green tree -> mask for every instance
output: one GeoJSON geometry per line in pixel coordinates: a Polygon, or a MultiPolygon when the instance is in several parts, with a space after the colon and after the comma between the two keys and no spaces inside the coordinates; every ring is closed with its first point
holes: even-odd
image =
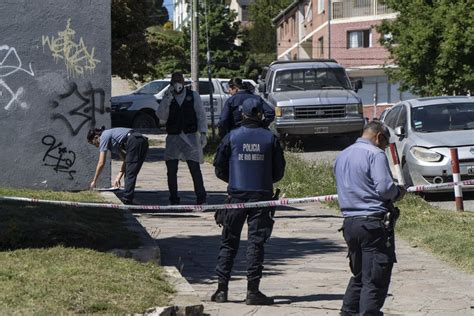
{"type": "Polygon", "coordinates": [[[251,53],[264,54],[273,54],[276,58],[276,29],[271,20],[274,18],[291,3],[294,1],[292,0],[256,0],[254,4],[250,5],[249,10],[249,19],[253,25],[249,28],[248,35],[248,39],[250,51],[251,53]]]}
{"type": "Polygon", "coordinates": [[[401,81],[401,88],[422,96],[448,94],[464,94],[469,91],[474,92],[474,0],[384,0],[388,5],[400,13],[395,20],[386,20],[378,27],[378,31],[382,34],[381,41],[388,49],[394,61],[398,68],[387,71],[392,79],[401,81]]]}
{"type": "MultiPolygon", "coordinates": [[[[241,66],[245,60],[245,53],[243,47],[235,45],[235,41],[239,36],[239,32],[240,23],[235,21],[236,13],[230,9],[219,0],[207,0],[206,2],[201,1],[201,6],[199,12],[200,25],[199,30],[199,52],[200,76],[207,76],[207,41],[206,43],[207,32],[209,35],[209,45],[212,64],[211,69],[213,77],[224,77],[241,76],[241,66]]],[[[189,27],[183,27],[182,47],[185,49],[185,57],[187,62],[184,66],[184,71],[190,71],[190,46],[191,40],[189,27]]]]}
{"type": "Polygon", "coordinates": [[[166,9],[162,8],[163,0],[149,0],[145,1],[129,0],[112,0],[112,10],[111,14],[112,30],[112,73],[124,78],[142,81],[154,74],[156,70],[153,66],[158,63],[161,49],[165,51],[173,49],[168,47],[164,50],[157,35],[148,33],[147,27],[158,23],[162,24],[166,22],[168,18],[168,14],[166,9]]]}

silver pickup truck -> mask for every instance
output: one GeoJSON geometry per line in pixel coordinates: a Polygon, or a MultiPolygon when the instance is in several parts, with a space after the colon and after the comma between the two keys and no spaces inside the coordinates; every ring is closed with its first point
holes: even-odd
{"type": "Polygon", "coordinates": [[[268,68],[264,82],[259,85],[259,90],[267,101],[275,107],[276,118],[274,128],[281,137],[307,136],[318,134],[327,135],[346,134],[352,138],[360,135],[365,122],[363,116],[361,99],[357,96],[356,91],[362,87],[361,81],[357,81],[353,87],[343,67],[332,59],[319,59],[317,60],[278,61],[272,63],[268,68]]]}

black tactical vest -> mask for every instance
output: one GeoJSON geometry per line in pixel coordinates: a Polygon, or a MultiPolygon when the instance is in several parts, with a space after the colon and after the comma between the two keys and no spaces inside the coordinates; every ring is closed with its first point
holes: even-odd
{"type": "Polygon", "coordinates": [[[196,113],[194,109],[194,102],[193,91],[186,88],[186,95],[181,107],[177,102],[174,97],[170,105],[169,116],[166,125],[166,130],[168,134],[176,135],[182,132],[186,133],[195,133],[197,130],[197,118],[196,113]]]}

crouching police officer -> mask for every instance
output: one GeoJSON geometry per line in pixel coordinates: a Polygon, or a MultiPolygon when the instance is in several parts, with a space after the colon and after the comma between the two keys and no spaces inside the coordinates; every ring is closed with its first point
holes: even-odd
{"type": "MultiPolygon", "coordinates": [[[[284,156],[278,140],[269,130],[262,127],[262,103],[253,97],[243,101],[242,110],[243,119],[240,127],[233,130],[225,136],[217,150],[214,162],[216,176],[224,181],[228,182],[228,203],[252,202],[272,199],[273,193],[273,183],[278,181],[284,176],[285,163],[284,156]]],[[[218,278],[218,290],[212,295],[211,300],[220,303],[227,302],[228,285],[234,260],[239,247],[241,231],[246,220],[248,224],[247,275],[248,284],[246,301],[246,305],[268,305],[273,304],[274,300],[259,291],[259,285],[262,275],[264,255],[264,242],[269,238],[273,225],[272,210],[268,208],[254,208],[252,209],[244,209],[222,210],[216,212],[216,222],[223,227],[221,242],[216,270],[218,278]]]]}
{"type": "Polygon", "coordinates": [[[125,174],[125,188],[123,196],[120,200],[125,204],[135,204],[133,201],[137,176],[145,160],[149,145],[146,137],[139,133],[127,128],[114,128],[106,130],[103,126],[101,129],[92,129],[88,131],[87,139],[89,143],[99,148],[99,159],[96,167],[96,171],[93,180],[90,185],[91,189],[95,188],[97,180],[105,165],[107,150],[119,155],[123,161],[121,168],[114,182],[114,187],[120,187],[121,179],[125,174]]]}
{"type": "Polygon", "coordinates": [[[362,137],[338,155],[334,166],[339,204],[344,218],[343,229],[343,235],[348,247],[350,266],[353,275],[350,280],[344,296],[341,315],[384,315],[381,311],[388,291],[393,264],[396,260],[393,230],[395,209],[392,202],[402,199],[406,192],[404,188],[396,185],[393,181],[388,162],[384,151],[389,143],[390,134],[387,128],[379,121],[372,121],[366,125],[362,137]],[[391,222],[385,222],[389,214],[391,222]]]}

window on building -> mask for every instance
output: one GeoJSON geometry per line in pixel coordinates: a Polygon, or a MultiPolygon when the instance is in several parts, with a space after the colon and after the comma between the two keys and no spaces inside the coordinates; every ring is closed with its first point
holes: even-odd
{"type": "Polygon", "coordinates": [[[318,0],[318,13],[320,14],[324,12],[325,8],[324,9],[325,0],[318,0]]]}
{"type": "Polygon", "coordinates": [[[350,48],[359,48],[370,47],[372,46],[371,39],[371,34],[370,30],[357,30],[355,31],[348,31],[347,34],[347,47],[350,48]]]}
{"type": "Polygon", "coordinates": [[[318,40],[318,57],[323,57],[324,55],[324,37],[320,37],[318,40]]]}
{"type": "Polygon", "coordinates": [[[292,35],[295,35],[296,33],[296,26],[297,28],[296,23],[296,19],[294,16],[292,19],[292,35]]]}
{"type": "Polygon", "coordinates": [[[312,2],[311,0],[307,6],[306,11],[305,9],[306,14],[305,18],[308,22],[312,21],[312,2]]]}
{"type": "Polygon", "coordinates": [[[241,15],[242,15],[241,17],[242,21],[248,21],[249,14],[248,7],[247,5],[242,5],[241,8],[241,15]]]}

